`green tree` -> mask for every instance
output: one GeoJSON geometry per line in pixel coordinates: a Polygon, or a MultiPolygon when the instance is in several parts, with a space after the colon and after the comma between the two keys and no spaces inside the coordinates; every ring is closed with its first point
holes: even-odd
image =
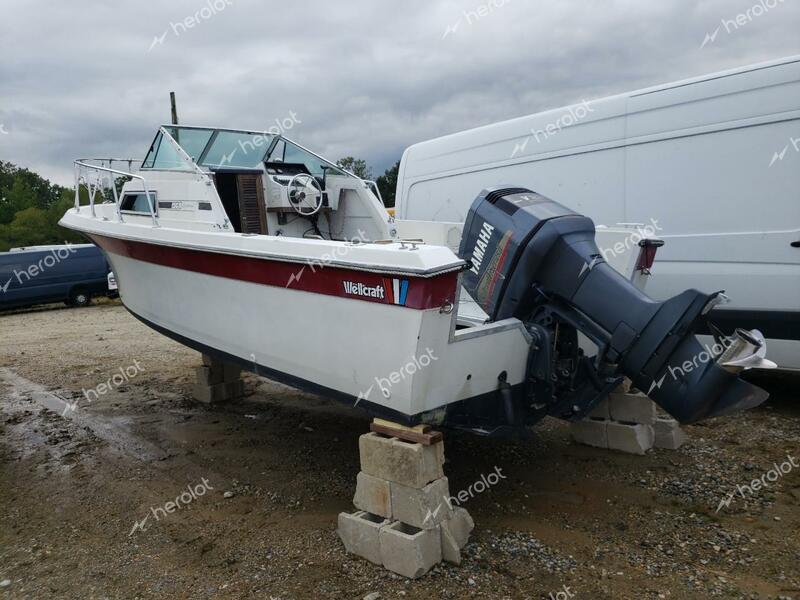
{"type": "Polygon", "coordinates": [[[50,243],[49,235],[50,229],[46,211],[35,207],[30,207],[16,213],[12,223],[3,226],[2,239],[3,249],[7,251],[10,247],[36,245],[50,243]]]}
{"type": "Polygon", "coordinates": [[[395,207],[395,196],[398,177],[400,164],[400,159],[394,165],[385,171],[385,173],[377,178],[376,183],[380,191],[386,207],[395,207]]]}
{"type": "Polygon", "coordinates": [[[10,189],[0,191],[0,223],[8,223],[12,221],[16,213],[30,207],[38,207],[36,194],[25,179],[16,175],[12,180],[10,189]]]}
{"type": "Polygon", "coordinates": [[[336,165],[354,174],[362,179],[371,180],[372,178],[372,173],[371,169],[363,159],[357,159],[351,156],[347,156],[338,160],[336,165]]]}
{"type": "Polygon", "coordinates": [[[44,209],[59,200],[61,193],[67,188],[52,184],[47,180],[27,169],[18,167],[8,162],[0,161],[0,198],[7,194],[16,181],[21,181],[32,193],[33,206],[44,209]]]}
{"type": "MultiPolygon", "coordinates": [[[[58,226],[58,222],[68,208],[74,205],[74,191],[57,185],[53,185],[33,172],[19,168],[10,163],[0,161],[0,251],[6,251],[12,247],[85,241],[82,235],[58,226]]],[[[81,193],[82,203],[88,202],[88,194],[82,188],[81,193]]]]}

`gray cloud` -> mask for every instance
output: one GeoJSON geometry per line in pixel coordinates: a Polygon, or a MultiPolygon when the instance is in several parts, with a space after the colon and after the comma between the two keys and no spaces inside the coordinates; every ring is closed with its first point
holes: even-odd
{"type": "Polygon", "coordinates": [[[265,129],[294,111],[302,122],[288,135],[333,159],[349,154],[365,158],[380,172],[397,159],[406,146],[429,138],[578,101],[798,53],[800,3],[789,0],[764,0],[772,9],[753,8],[763,0],[678,0],[656,3],[629,0],[536,2],[521,0],[412,0],[402,3],[359,0],[343,4],[309,0],[285,3],[244,0],[215,0],[222,9],[209,16],[208,0],[178,0],[168,3],[19,0],[4,0],[0,15],[0,123],[9,134],[0,136],[0,158],[31,168],[62,184],[71,183],[71,160],[87,156],[143,156],[157,126],[169,119],[168,91],[177,91],[181,123],[265,129]],[[721,25],[750,9],[749,18],[739,27],[721,25]],[[191,29],[178,24],[194,14],[198,20],[191,29]],[[718,29],[715,39],[701,49],[705,36],[718,29]]]}

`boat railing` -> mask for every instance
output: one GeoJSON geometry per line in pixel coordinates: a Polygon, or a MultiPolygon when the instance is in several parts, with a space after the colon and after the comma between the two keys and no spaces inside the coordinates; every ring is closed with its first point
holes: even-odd
{"type": "Polygon", "coordinates": [[[116,185],[118,177],[126,177],[141,181],[154,228],[159,226],[153,196],[150,192],[146,179],[142,176],[132,172],[132,166],[136,159],[99,158],[79,159],[74,162],[75,194],[75,206],[76,212],[80,212],[80,188],[82,184],[87,188],[91,216],[96,218],[95,199],[98,192],[105,198],[106,189],[110,188],[113,196],[118,221],[123,222],[120,196],[116,185]],[[115,163],[128,163],[128,171],[112,168],[115,163]]]}

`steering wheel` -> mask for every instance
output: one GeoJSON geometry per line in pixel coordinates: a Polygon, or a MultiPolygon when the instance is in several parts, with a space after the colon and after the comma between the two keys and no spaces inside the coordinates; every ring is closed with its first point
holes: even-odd
{"type": "Polygon", "coordinates": [[[295,211],[302,216],[311,216],[317,213],[321,209],[323,201],[323,194],[322,189],[317,179],[310,175],[305,173],[299,173],[292,178],[287,187],[290,204],[295,211]]]}

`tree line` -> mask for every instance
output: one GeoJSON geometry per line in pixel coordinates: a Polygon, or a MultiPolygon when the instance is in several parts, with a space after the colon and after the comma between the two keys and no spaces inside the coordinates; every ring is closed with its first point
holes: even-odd
{"type": "Polygon", "coordinates": [[[79,243],[85,240],[81,234],[58,226],[58,222],[63,215],[74,203],[74,190],[50,182],[30,170],[18,167],[8,162],[0,161],[0,251],[7,251],[13,247],[49,244],[57,244],[66,242],[79,243]]]}
{"type": "MultiPolygon", "coordinates": [[[[399,171],[400,161],[398,160],[395,164],[374,180],[376,183],[386,207],[395,207],[395,193],[399,171]]],[[[337,160],[337,165],[349,171],[359,177],[366,180],[373,180],[373,174],[372,170],[363,159],[357,159],[351,156],[337,160]]]]}
{"type": "MultiPolygon", "coordinates": [[[[74,189],[51,183],[36,173],[8,162],[0,161],[0,252],[4,252],[13,247],[66,243],[78,243],[86,241],[80,233],[60,227],[58,222],[65,212],[74,205],[74,189]]],[[[393,208],[400,160],[375,180],[386,206],[393,208]]],[[[362,158],[346,157],[336,161],[338,165],[364,179],[373,180],[372,170],[362,158]]],[[[81,187],[81,204],[88,203],[88,192],[81,187]]]]}

